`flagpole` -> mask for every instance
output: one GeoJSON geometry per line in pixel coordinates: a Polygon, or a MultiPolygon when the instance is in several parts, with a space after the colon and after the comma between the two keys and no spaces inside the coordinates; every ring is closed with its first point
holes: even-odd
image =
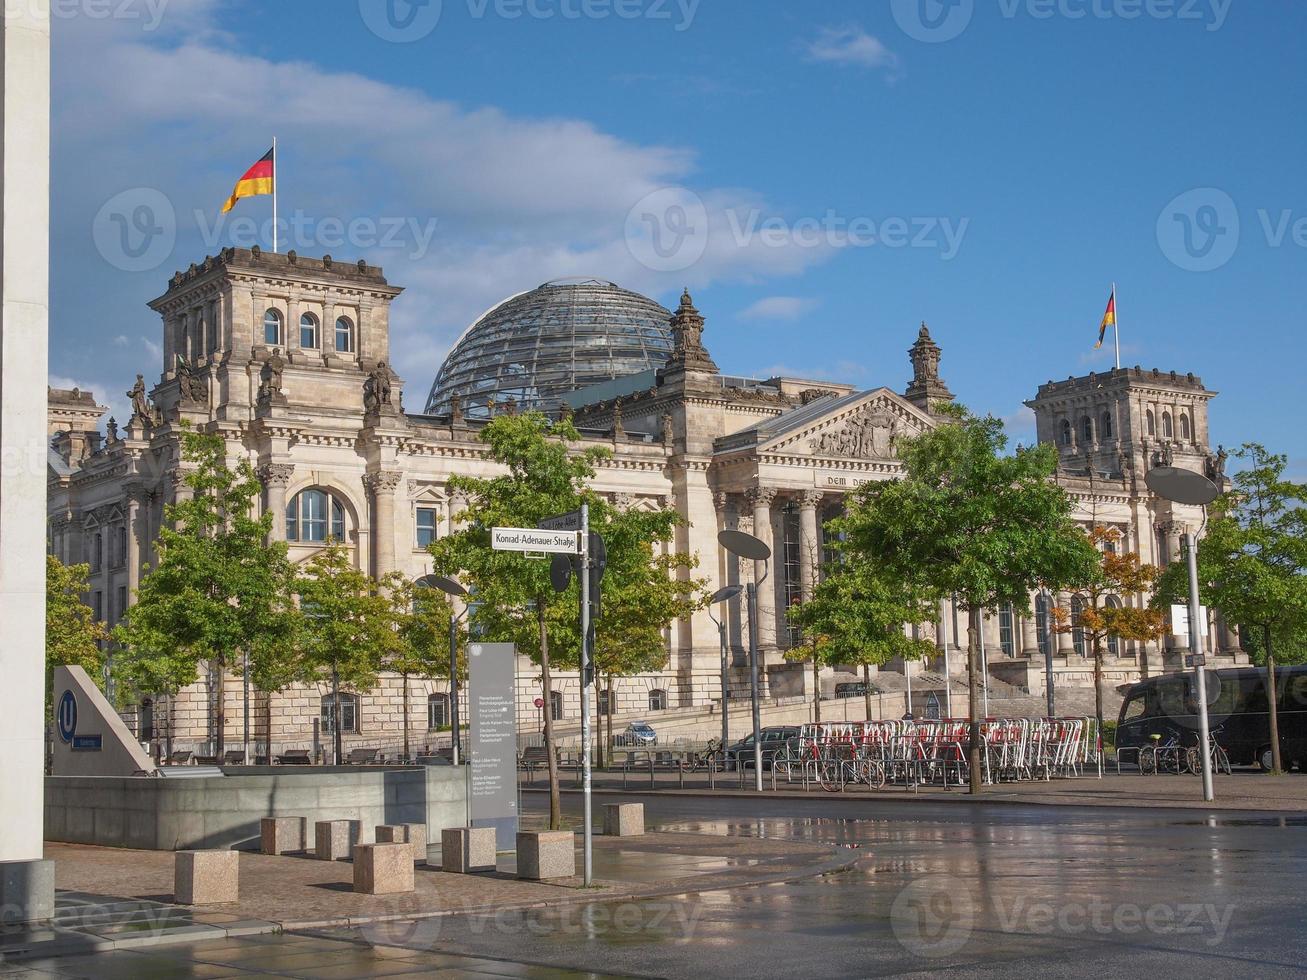
{"type": "Polygon", "coordinates": [[[272,199],[273,221],[272,234],[273,251],[275,255],[278,251],[278,192],[277,139],[274,135],[272,144],[273,150],[273,188],[272,199]]]}
{"type": "Polygon", "coordinates": [[[1119,371],[1121,367],[1120,346],[1119,323],[1119,304],[1117,301],[1117,287],[1115,281],[1112,286],[1112,299],[1114,310],[1114,322],[1113,324],[1114,332],[1116,367],[1119,371]]]}

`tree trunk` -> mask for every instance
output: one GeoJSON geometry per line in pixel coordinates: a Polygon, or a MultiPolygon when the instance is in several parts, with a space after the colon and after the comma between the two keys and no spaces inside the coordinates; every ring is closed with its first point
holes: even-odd
{"type": "Polygon", "coordinates": [[[812,665],[813,669],[814,689],[813,693],[814,699],[814,724],[821,724],[821,701],[820,678],[820,665],[816,648],[814,646],[812,665]]]}
{"type": "Polygon", "coordinates": [[[166,747],[166,760],[170,762],[173,751],[173,739],[175,712],[174,708],[175,700],[175,695],[171,693],[167,695],[167,720],[166,747]]]}
{"type": "Polygon", "coordinates": [[[402,686],[402,699],[403,733],[402,740],[404,761],[406,765],[411,759],[410,752],[409,713],[410,709],[409,698],[409,676],[407,672],[401,672],[402,686]]]}
{"type": "Polygon", "coordinates": [[[1278,692],[1276,688],[1276,677],[1270,626],[1265,626],[1263,633],[1266,656],[1267,680],[1266,684],[1268,701],[1269,734],[1272,753],[1272,773],[1279,775],[1283,770],[1278,725],[1278,692]]]}
{"type": "Polygon", "coordinates": [[[969,773],[969,792],[974,795],[979,795],[982,791],[983,775],[981,767],[980,712],[981,692],[978,641],[980,625],[980,610],[974,606],[968,608],[968,653],[969,723],[968,759],[969,773]]]}
{"type": "Polygon", "coordinates": [[[226,698],[226,657],[216,660],[217,691],[215,701],[215,720],[216,724],[214,754],[220,758],[225,752],[226,698]]]}
{"type": "Polygon", "coordinates": [[[541,659],[543,699],[545,703],[544,722],[544,736],[549,788],[549,806],[550,810],[549,825],[551,830],[561,829],[561,811],[557,759],[554,744],[552,712],[552,684],[550,668],[546,618],[546,604],[544,598],[537,598],[536,603],[541,659]]]}
{"type": "Polygon", "coordinates": [[[607,688],[609,692],[609,699],[608,710],[604,717],[607,744],[611,745],[613,738],[613,717],[611,699],[611,693],[613,689],[613,675],[609,674],[607,682],[607,688]]]}
{"type": "Polygon", "coordinates": [[[862,666],[863,671],[864,689],[865,713],[865,720],[870,721],[872,714],[872,700],[870,688],[870,665],[865,662],[862,666]]]}

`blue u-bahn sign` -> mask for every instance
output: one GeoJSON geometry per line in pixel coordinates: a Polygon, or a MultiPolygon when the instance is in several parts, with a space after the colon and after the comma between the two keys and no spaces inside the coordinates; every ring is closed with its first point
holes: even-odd
{"type": "Polygon", "coordinates": [[[75,696],[71,690],[65,690],[60,699],[56,714],[56,721],[58,733],[61,740],[66,743],[71,743],[76,733],[77,717],[77,704],[75,696]]]}

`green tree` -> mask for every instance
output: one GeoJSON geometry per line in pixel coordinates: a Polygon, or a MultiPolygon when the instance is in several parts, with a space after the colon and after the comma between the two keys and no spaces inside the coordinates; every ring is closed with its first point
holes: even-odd
{"type": "Polygon", "coordinates": [[[1106,642],[1112,637],[1122,640],[1150,641],[1163,637],[1167,627],[1161,611],[1143,606],[1142,599],[1154,586],[1160,574],[1156,567],[1142,562],[1138,553],[1118,551],[1122,534],[1117,529],[1096,525],[1087,532],[1087,539],[1098,556],[1087,577],[1073,586],[1084,605],[1075,622],[1059,620],[1052,632],[1063,633],[1080,630],[1088,644],[1093,662],[1096,716],[1099,731],[1103,731],[1103,656],[1106,642]]]}
{"type": "MultiPolygon", "coordinates": [[[[1278,642],[1300,644],[1307,631],[1307,506],[1307,486],[1285,479],[1287,457],[1269,453],[1263,446],[1249,442],[1233,455],[1247,465],[1232,478],[1233,489],[1216,503],[1198,554],[1199,598],[1256,638],[1266,661],[1272,771],[1281,772],[1275,673],[1278,642]]],[[[1159,605],[1188,601],[1189,592],[1186,562],[1173,562],[1161,576],[1154,601],[1159,605]]]]}
{"type": "Polygon", "coordinates": [[[376,687],[378,674],[400,651],[399,618],[387,587],[395,582],[379,582],[354,566],[349,550],[332,540],[304,564],[294,590],[299,595],[300,623],[298,634],[299,678],[308,683],[330,686],[333,706],[332,724],[334,756],[338,765],[343,755],[340,695],[342,689],[367,690],[376,687]]]}
{"type": "MultiPolygon", "coordinates": [[[[459,517],[463,526],[430,546],[436,573],[457,577],[476,598],[471,628],[489,640],[514,643],[540,666],[544,705],[551,705],[553,667],[579,667],[579,586],[575,576],[566,592],[555,592],[550,581],[549,563],[511,552],[496,552],[490,546],[491,527],[534,527],[544,518],[590,505],[592,527],[606,538],[608,570],[604,579],[604,608],[596,624],[596,666],[600,672],[639,669],[639,664],[654,662],[666,654],[654,652],[653,634],[660,636],[671,620],[691,608],[688,598],[697,586],[681,571],[690,565],[686,556],[650,561],[652,543],[667,538],[677,519],[675,512],[621,513],[588,488],[598,462],[610,454],[604,447],[576,448],[580,435],[568,419],[552,422],[539,412],[496,416],[480,433],[488,459],[504,467],[504,474],[490,479],[454,477],[450,489],[467,495],[468,507],[459,517]],[[661,575],[670,576],[679,573],[673,585],[653,584],[661,575]]],[[[544,732],[550,788],[550,827],[560,827],[561,815],[552,711],[544,710],[544,732]]]]}
{"type": "MultiPolygon", "coordinates": [[[[387,669],[401,676],[404,725],[403,750],[405,758],[410,758],[409,703],[411,678],[449,678],[451,674],[451,657],[449,626],[452,612],[450,603],[444,593],[400,579],[391,593],[400,641],[385,665],[387,669]]],[[[463,635],[461,629],[454,639],[459,679],[465,677],[465,659],[461,654],[463,635]]],[[[458,725],[458,719],[451,717],[451,727],[458,725]]]]}
{"type": "MultiPolygon", "coordinates": [[[[793,608],[789,619],[804,631],[805,639],[813,645],[816,661],[823,665],[849,664],[863,667],[866,718],[872,717],[870,669],[901,657],[904,661],[928,658],[936,652],[933,642],[910,635],[907,628],[933,620],[937,606],[923,589],[902,578],[886,575],[877,564],[847,550],[844,540],[833,540],[833,546],[841,559],[828,565],[826,577],[815,588],[809,601],[793,608]]],[[[829,525],[836,533],[843,531],[843,518],[838,518],[829,525]]]]}
{"type": "Polygon", "coordinates": [[[883,573],[908,583],[934,602],[955,594],[968,608],[970,736],[968,750],[972,794],[981,791],[979,726],[980,672],[978,641],[982,610],[995,610],[1007,604],[1026,611],[1030,593],[1043,582],[1055,588],[1087,578],[1097,555],[1071,517],[1072,501],[1053,480],[1057,452],[1050,445],[1021,450],[1007,456],[1002,423],[993,417],[977,418],[956,407],[939,427],[900,444],[903,478],[865,484],[854,497],[843,523],[848,552],[879,565],[883,573]]]}
{"type": "Polygon", "coordinates": [[[104,656],[101,645],[109,636],[105,626],[95,619],[93,611],[82,599],[88,588],[89,565],[83,564],[66,566],[55,556],[47,556],[46,630],[47,710],[51,703],[51,679],[54,666],[81,666],[96,683],[102,683],[104,656]]]}
{"type": "Polygon", "coordinates": [[[185,431],[181,435],[183,460],[194,465],[184,476],[191,498],[167,507],[158,538],[159,564],[141,582],[134,604],[114,635],[127,647],[124,669],[142,691],[171,694],[194,681],[202,661],[220,678],[212,721],[216,734],[216,753],[224,752],[226,720],[225,676],[242,662],[242,653],[249,655],[252,670],[273,669],[268,661],[285,656],[295,632],[295,616],[291,599],[292,567],[287,558],[285,542],[268,542],[273,516],[270,512],[255,517],[262,488],[248,460],[243,459],[233,468],[226,463],[226,443],[221,436],[185,431]]]}
{"type": "MultiPolygon", "coordinates": [[[[688,577],[697,563],[694,557],[682,553],[656,554],[655,544],[669,541],[681,517],[672,509],[620,511],[599,501],[591,514],[592,528],[602,536],[607,547],[607,568],[602,581],[601,609],[595,621],[594,657],[596,676],[606,678],[608,691],[612,692],[615,679],[664,670],[668,660],[667,626],[674,621],[686,619],[703,605],[704,580],[688,577]]],[[[606,744],[612,745],[612,702],[604,719],[606,727],[606,744]]]]}

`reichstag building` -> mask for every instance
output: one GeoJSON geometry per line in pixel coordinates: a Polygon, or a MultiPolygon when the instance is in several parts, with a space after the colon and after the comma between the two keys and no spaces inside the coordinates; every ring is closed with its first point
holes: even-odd
{"type": "MultiPolygon", "coordinates": [[[[152,560],[164,506],[186,494],[179,444],[182,422],[224,436],[232,459],[248,458],[264,483],[263,503],[294,560],[304,561],[332,537],[346,543],[359,567],[379,576],[397,570],[415,578],[432,570],[426,544],[447,533],[465,504],[447,485],[453,474],[493,476],[477,436],[488,419],[502,411],[570,411],[586,442],[613,451],[599,467],[594,487],[624,509],[674,506],[685,519],[673,547],[697,555],[710,591],[756,574],[721,552],[715,538],[721,528],[743,528],[772,543],[775,562],[759,600],[765,688],[770,699],[812,698],[811,673],[783,656],[796,640],[783,611],[807,595],[820,574],[823,525],[854,487],[897,475],[896,444],[935,425],[939,406],[955,399],[941,375],[941,350],[925,325],[904,332],[910,348],[902,375],[876,388],[784,377],[757,379],[724,374],[710,354],[712,331],[687,292],[675,310],[608,282],[554,281],[506,299],[472,324],[455,344],[418,412],[405,409],[405,382],[391,370],[389,312],[402,293],[377,267],[256,250],[228,249],[174,275],[150,307],[162,320],[163,363],[133,387],[133,418],[101,427],[104,410],[89,391],[49,391],[49,537],[52,554],[91,566],[89,604],[106,624],[121,619],[152,560]]],[[[1218,476],[1224,459],[1208,446],[1208,404],[1215,395],[1191,374],[1130,368],[1046,383],[1031,398],[1039,439],[1059,446],[1059,480],[1074,497],[1080,519],[1120,528],[1124,546],[1161,565],[1178,557],[1182,528],[1202,515],[1152,496],[1143,484],[1145,470],[1163,460],[1218,476]]],[[[718,630],[706,610],[671,627],[665,670],[622,680],[599,701],[616,714],[666,721],[710,713],[721,698],[718,630]]],[[[1082,635],[1047,635],[1048,602],[1032,596],[1033,615],[1005,609],[985,618],[986,657],[993,677],[1030,692],[1043,690],[1046,644],[1053,644],[1055,680],[1060,689],[1087,688],[1093,675],[1082,635]]],[[[410,717],[404,719],[399,678],[383,677],[378,690],[347,692],[342,705],[347,745],[395,745],[405,724],[418,745],[450,722],[445,681],[411,681],[410,717]]],[[[209,672],[168,705],[147,697],[137,715],[140,737],[159,739],[170,716],[175,747],[210,742],[217,685],[226,685],[227,741],[240,741],[242,682],[209,672]]],[[[271,739],[274,751],[311,746],[329,710],[326,689],[294,688],[274,695],[254,694],[255,740],[271,739]]],[[[946,607],[927,629],[941,653],[934,663],[881,667],[876,686],[899,691],[909,671],[923,678],[965,671],[965,611],[946,607]]],[[[1105,668],[1110,685],[1179,667],[1181,650],[1164,644],[1112,643],[1105,668]]],[[[746,622],[737,603],[725,610],[732,664],[730,697],[747,696],[746,622]]],[[[539,672],[522,656],[518,670],[519,719],[535,728],[539,672]]],[[[1237,635],[1216,615],[1208,626],[1216,664],[1245,662],[1237,635]]],[[[566,727],[579,718],[578,678],[563,674],[550,710],[566,727]]],[[[859,675],[828,669],[821,682],[824,694],[859,675]]],[[[1074,613],[1080,599],[1062,594],[1052,600],[1074,613]]]]}

